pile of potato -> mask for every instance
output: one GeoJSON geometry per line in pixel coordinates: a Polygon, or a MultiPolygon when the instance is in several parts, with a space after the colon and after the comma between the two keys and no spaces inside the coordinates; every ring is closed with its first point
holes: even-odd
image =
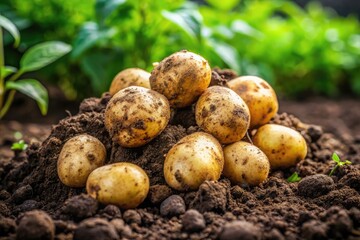
{"type": "MultiPolygon", "coordinates": [[[[228,81],[226,86],[209,86],[211,79],[211,69],[207,61],[196,53],[181,51],[171,55],[155,65],[151,74],[137,68],[125,69],[114,78],[109,91],[112,96],[105,111],[105,125],[113,141],[126,148],[136,148],[148,143],[162,132],[169,122],[171,109],[183,108],[195,104],[195,115],[196,123],[203,131],[188,135],[175,144],[166,155],[164,163],[164,172],[165,180],[170,187],[180,191],[195,190],[206,180],[218,180],[222,175],[230,179],[233,184],[255,186],[267,180],[270,169],[287,168],[295,165],[306,157],[307,151],[306,143],[301,134],[294,130],[283,126],[267,123],[278,113],[278,103],[276,94],[270,85],[261,78],[253,76],[244,76],[228,81]]],[[[86,187],[88,194],[103,203],[117,205],[124,209],[137,207],[146,197],[149,189],[149,178],[140,167],[130,163],[122,162],[103,166],[106,158],[105,148],[99,140],[88,135],[78,135],[66,142],[59,156],[58,163],[58,176],[65,185],[72,187],[86,187]]]]}

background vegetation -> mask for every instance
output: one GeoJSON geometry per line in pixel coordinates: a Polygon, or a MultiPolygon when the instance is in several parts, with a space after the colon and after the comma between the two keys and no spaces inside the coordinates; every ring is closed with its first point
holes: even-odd
{"type": "Polygon", "coordinates": [[[353,94],[360,97],[360,25],[356,16],[339,17],[333,9],[326,9],[317,3],[310,3],[304,9],[289,1],[275,0],[271,1],[207,0],[202,5],[191,1],[151,0],[136,1],[124,0],[92,0],[88,1],[76,0],[69,1],[55,0],[5,0],[0,6],[0,13],[14,21],[22,33],[22,46],[16,51],[10,44],[6,45],[6,64],[15,65],[22,54],[22,50],[35,43],[46,40],[61,40],[72,44],[73,52],[59,62],[37,73],[39,78],[59,85],[69,98],[81,98],[92,95],[99,95],[106,90],[116,73],[127,67],[139,67],[151,71],[153,63],[178,50],[187,49],[203,55],[213,67],[231,68],[242,75],[249,74],[261,76],[273,85],[285,97],[302,97],[310,95],[321,95],[332,96],[353,94]]]}

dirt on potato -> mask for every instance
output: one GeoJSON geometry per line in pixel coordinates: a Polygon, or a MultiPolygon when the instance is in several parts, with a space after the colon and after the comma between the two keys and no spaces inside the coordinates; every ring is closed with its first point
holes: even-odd
{"type": "MultiPolygon", "coordinates": [[[[223,177],[217,182],[207,181],[202,184],[197,191],[185,192],[177,192],[166,185],[163,174],[163,164],[166,154],[172,146],[184,136],[201,130],[196,126],[193,116],[194,107],[174,111],[170,123],[162,133],[149,143],[141,147],[131,149],[122,147],[112,141],[104,125],[104,110],[110,98],[110,94],[105,94],[100,98],[87,98],[81,103],[78,114],[67,117],[52,127],[51,133],[45,141],[29,145],[25,156],[15,158],[5,164],[0,161],[0,239],[189,239],[360,239],[360,142],[356,140],[346,144],[314,125],[305,125],[297,118],[286,113],[277,114],[271,121],[297,130],[305,137],[308,147],[307,157],[294,167],[286,170],[272,171],[265,182],[256,187],[232,185],[229,180],[223,177]],[[105,146],[107,153],[106,164],[124,161],[136,164],[143,168],[150,178],[150,191],[144,202],[137,209],[123,210],[113,205],[102,205],[87,195],[84,188],[70,188],[60,183],[56,169],[57,159],[63,145],[70,138],[81,133],[86,133],[99,139],[105,146]],[[335,151],[344,159],[352,160],[352,164],[338,169],[331,178],[327,175],[334,166],[331,155],[335,151]],[[295,171],[303,178],[300,182],[290,183],[285,180],[295,171]]],[[[218,83],[225,82],[230,73],[218,71],[218,83]]]]}

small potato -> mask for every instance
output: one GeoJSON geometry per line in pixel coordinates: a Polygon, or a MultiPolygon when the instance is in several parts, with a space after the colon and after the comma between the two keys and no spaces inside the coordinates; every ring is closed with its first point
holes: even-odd
{"type": "Polygon", "coordinates": [[[168,123],[170,118],[170,107],[167,99],[162,95],[152,90],[136,86],[132,86],[121,90],[112,97],[107,106],[105,112],[105,125],[113,140],[122,146],[131,148],[141,146],[149,142],[164,130],[168,123]]]}
{"type": "Polygon", "coordinates": [[[238,94],[246,103],[249,108],[251,117],[250,126],[251,129],[259,127],[269,122],[271,118],[275,116],[278,110],[278,102],[276,94],[272,87],[264,80],[258,77],[254,76],[244,76],[233,79],[227,82],[227,86],[238,94]]]}
{"type": "Polygon", "coordinates": [[[270,163],[272,169],[287,168],[295,165],[306,157],[307,151],[307,146],[305,140],[299,132],[290,128],[281,125],[273,124],[266,124],[258,129],[256,133],[253,138],[253,143],[263,151],[269,159],[270,163]]]}
{"type": "Polygon", "coordinates": [[[201,96],[196,104],[195,113],[196,123],[205,131],[211,134],[218,139],[220,143],[227,144],[239,141],[244,137],[249,127],[250,121],[250,112],[245,102],[232,90],[225,87],[217,86],[211,86],[201,96]]]}
{"type": "Polygon", "coordinates": [[[195,190],[206,180],[218,180],[220,177],[224,163],[222,147],[216,139],[209,134],[202,132],[196,132],[183,138],[170,149],[166,156],[164,164],[164,173],[165,179],[168,185],[173,188],[180,191],[187,190],[195,190]]]}
{"type": "Polygon", "coordinates": [[[148,193],[150,185],[149,178],[142,168],[134,164],[126,162],[119,162],[98,168],[89,175],[86,185],[87,194],[96,199],[101,203],[106,204],[112,204],[124,209],[134,208],[141,204],[146,197],[148,193]]]}
{"type": "Polygon", "coordinates": [[[64,145],[60,153],[57,163],[57,169],[58,175],[62,183],[68,186],[73,187],[84,187],[87,179],[90,173],[95,169],[103,165],[105,161],[106,157],[106,150],[103,144],[96,138],[86,134],[81,134],[83,135],[78,135],[68,140],[64,145]]]}
{"type": "Polygon", "coordinates": [[[258,185],[267,179],[270,169],[270,164],[268,159],[264,153],[260,149],[253,145],[247,142],[239,141],[225,147],[224,150],[224,158],[225,162],[224,166],[223,175],[231,180],[234,184],[243,185],[257,186],[258,185]]]}
{"type": "Polygon", "coordinates": [[[111,84],[109,91],[111,95],[112,96],[118,92],[120,90],[130,86],[137,86],[144,87],[150,89],[150,83],[149,79],[150,77],[150,73],[138,68],[128,68],[118,73],[114,78],[111,84]]]}
{"type": "Polygon", "coordinates": [[[166,96],[169,101],[171,106],[175,108],[180,108],[188,106],[195,102],[198,97],[204,92],[209,85],[211,80],[211,69],[207,61],[202,57],[194,53],[190,52],[184,50],[173,54],[161,61],[154,69],[151,74],[150,81],[151,89],[152,89],[166,96]]]}

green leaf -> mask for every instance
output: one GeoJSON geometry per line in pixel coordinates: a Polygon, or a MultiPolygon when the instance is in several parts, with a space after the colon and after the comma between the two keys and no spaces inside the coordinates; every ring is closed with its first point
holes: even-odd
{"type": "Polygon", "coordinates": [[[10,66],[3,66],[1,69],[1,78],[3,79],[9,75],[16,72],[17,70],[17,68],[10,66]]]}
{"type": "Polygon", "coordinates": [[[240,64],[238,54],[235,48],[230,45],[223,42],[216,41],[213,39],[208,39],[208,44],[212,49],[216,55],[222,59],[230,68],[234,70],[238,73],[241,71],[240,66],[240,64]]]}
{"type": "Polygon", "coordinates": [[[259,38],[263,37],[263,34],[261,32],[254,28],[244,21],[238,19],[238,20],[233,21],[231,25],[231,29],[233,32],[248,36],[252,37],[259,38]]]}
{"type": "Polygon", "coordinates": [[[28,146],[29,145],[25,143],[24,140],[20,140],[19,142],[16,142],[12,144],[11,149],[11,150],[15,150],[22,151],[26,150],[28,146]]]}
{"type": "Polygon", "coordinates": [[[335,162],[340,163],[341,160],[340,159],[338,155],[334,152],[332,155],[332,158],[335,162]]]}
{"type": "Polygon", "coordinates": [[[80,30],[80,31],[74,43],[74,48],[71,55],[73,58],[77,58],[81,55],[86,51],[94,46],[100,41],[104,39],[110,39],[115,35],[116,31],[114,28],[99,30],[99,27],[97,23],[93,22],[88,22],[83,25],[83,26],[80,30]]]}
{"type": "Polygon", "coordinates": [[[241,0],[220,0],[222,1],[216,0],[206,0],[209,4],[218,9],[226,11],[233,9],[240,1],[241,0]]]}
{"type": "Polygon", "coordinates": [[[183,7],[179,9],[174,11],[170,11],[164,10],[161,12],[163,16],[164,17],[178,26],[186,33],[191,37],[200,40],[201,38],[201,31],[203,23],[203,19],[202,16],[194,4],[187,3],[183,7]]]}
{"type": "Polygon", "coordinates": [[[126,3],[126,0],[97,0],[95,4],[96,15],[98,20],[101,22],[102,22],[118,7],[123,4],[126,3]]]}
{"type": "Polygon", "coordinates": [[[300,181],[301,179],[301,177],[299,177],[297,172],[294,172],[288,179],[287,177],[287,181],[291,183],[300,181]]]}
{"type": "Polygon", "coordinates": [[[1,15],[0,16],[0,26],[7,30],[14,38],[15,40],[14,45],[15,47],[19,46],[20,42],[20,34],[16,26],[7,18],[1,15]]]}
{"type": "Polygon", "coordinates": [[[28,96],[36,101],[40,110],[42,114],[42,115],[46,115],[48,110],[48,93],[46,89],[38,80],[32,79],[23,79],[15,82],[13,81],[7,81],[5,87],[5,89],[10,90],[16,90],[28,96]]]}
{"type": "Polygon", "coordinates": [[[20,64],[20,71],[25,72],[37,70],[46,66],[50,64],[66,54],[71,51],[71,46],[62,42],[56,41],[52,41],[48,42],[44,42],[36,45],[27,50],[21,59],[20,64]]]}

